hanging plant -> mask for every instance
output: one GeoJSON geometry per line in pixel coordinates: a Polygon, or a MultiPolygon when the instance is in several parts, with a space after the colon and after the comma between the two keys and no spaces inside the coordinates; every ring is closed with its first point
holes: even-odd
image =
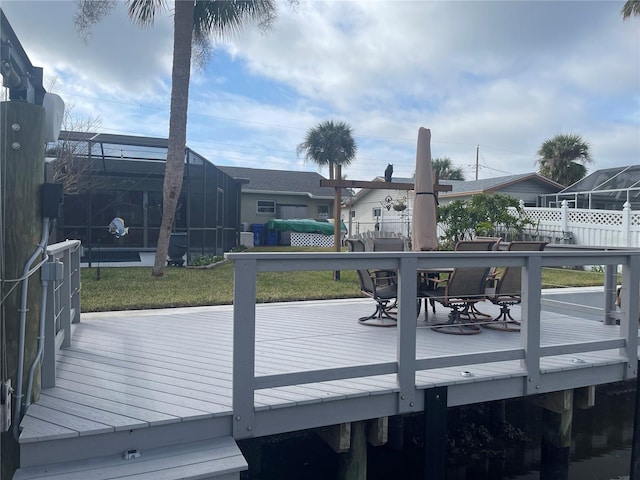
{"type": "Polygon", "coordinates": [[[407,208],[406,201],[406,197],[397,198],[393,205],[393,209],[396,211],[403,211],[407,208]]]}

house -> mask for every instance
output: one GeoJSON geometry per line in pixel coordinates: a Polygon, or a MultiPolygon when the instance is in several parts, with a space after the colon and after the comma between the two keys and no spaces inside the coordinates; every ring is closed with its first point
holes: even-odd
{"type": "MultiPolygon", "coordinates": [[[[370,190],[362,189],[344,205],[343,217],[348,219],[349,236],[374,230],[399,233],[409,236],[411,225],[411,216],[414,194],[413,190],[390,189],[370,190]],[[404,203],[407,208],[400,210],[396,209],[398,203],[404,203]]],[[[542,195],[560,192],[563,186],[536,173],[529,173],[494,178],[468,181],[448,180],[440,180],[442,185],[451,185],[452,190],[448,192],[440,192],[438,196],[439,203],[443,205],[456,200],[467,200],[478,194],[488,194],[499,193],[522,199],[527,206],[537,206],[542,195]]],[[[400,184],[413,183],[413,178],[405,178],[393,177],[391,185],[395,183],[400,184]]],[[[375,181],[384,181],[383,177],[376,177],[375,181]]]]}
{"type": "MultiPolygon", "coordinates": [[[[78,239],[82,241],[85,262],[140,261],[140,252],[155,252],[162,214],[162,192],[168,139],[161,138],[82,132],[61,131],[58,142],[47,147],[46,173],[48,180],[66,185],[61,217],[57,221],[56,239],[78,239]],[[129,233],[118,238],[109,232],[108,226],[115,217],[121,217],[129,233]]],[[[240,228],[240,199],[241,184],[195,151],[187,148],[185,154],[185,167],[182,191],[176,212],[173,237],[186,247],[187,258],[207,254],[220,255],[237,245],[240,228]]]]}
{"type": "MultiPolygon", "coordinates": [[[[262,169],[226,166],[219,166],[220,170],[242,184],[240,219],[244,228],[254,225],[263,225],[271,219],[307,219],[326,220],[334,217],[334,203],[335,189],[328,187],[320,187],[320,181],[325,178],[316,172],[262,169]]],[[[285,232],[281,232],[278,243],[284,245],[289,244],[289,235],[285,232]]],[[[343,197],[350,194],[347,190],[342,189],[343,197]]]]}
{"type": "Polygon", "coordinates": [[[446,204],[456,200],[468,200],[476,194],[491,194],[498,193],[521,199],[526,206],[540,206],[541,196],[556,193],[565,188],[560,184],[536,173],[526,173],[486,179],[462,181],[458,180],[441,180],[441,184],[448,184],[452,186],[452,191],[439,194],[439,200],[441,204],[446,204]]]}

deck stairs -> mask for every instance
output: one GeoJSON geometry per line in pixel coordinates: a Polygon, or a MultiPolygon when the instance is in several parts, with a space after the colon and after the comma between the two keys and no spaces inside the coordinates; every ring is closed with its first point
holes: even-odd
{"type": "Polygon", "coordinates": [[[146,451],[126,450],[121,454],[89,459],[42,465],[34,465],[19,469],[14,476],[14,480],[121,480],[125,479],[148,480],[176,480],[180,479],[193,480],[238,480],[241,472],[248,469],[248,465],[239,448],[231,436],[158,448],[146,451]]]}

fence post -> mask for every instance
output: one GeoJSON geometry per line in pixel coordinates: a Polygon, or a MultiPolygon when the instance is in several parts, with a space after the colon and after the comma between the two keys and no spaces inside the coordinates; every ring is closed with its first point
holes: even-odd
{"type": "Polygon", "coordinates": [[[569,231],[568,224],[568,220],[569,216],[568,211],[568,204],[567,200],[563,200],[561,204],[561,229],[563,233],[564,235],[564,233],[569,231]]]}
{"type": "Polygon", "coordinates": [[[631,231],[630,233],[631,225],[631,206],[628,201],[623,204],[622,219],[622,246],[631,247],[631,231]]]}

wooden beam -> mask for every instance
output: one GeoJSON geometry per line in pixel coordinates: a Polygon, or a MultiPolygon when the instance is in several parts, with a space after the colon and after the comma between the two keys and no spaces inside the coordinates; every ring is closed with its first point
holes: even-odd
{"type": "Polygon", "coordinates": [[[389,434],[388,433],[388,417],[383,417],[379,418],[373,419],[367,421],[367,439],[370,444],[374,446],[378,446],[383,445],[387,443],[389,434]]]}
{"type": "Polygon", "coordinates": [[[595,405],[595,385],[574,389],[574,400],[576,408],[583,409],[589,409],[595,405]]]}
{"type": "Polygon", "coordinates": [[[344,423],[342,424],[334,425],[318,429],[316,432],[320,437],[323,440],[337,453],[343,453],[349,450],[351,443],[351,423],[344,423]]]}
{"type": "MultiPolygon", "coordinates": [[[[401,183],[377,181],[340,180],[334,180],[320,179],[320,186],[324,187],[343,188],[354,188],[377,189],[409,190],[414,190],[414,183],[401,183]]],[[[434,192],[445,192],[452,191],[452,185],[434,184],[434,192]]]]}
{"type": "Polygon", "coordinates": [[[414,190],[414,183],[399,183],[376,181],[341,180],[339,179],[330,180],[324,179],[320,179],[320,186],[324,187],[343,188],[355,188],[380,189],[414,190]]]}

